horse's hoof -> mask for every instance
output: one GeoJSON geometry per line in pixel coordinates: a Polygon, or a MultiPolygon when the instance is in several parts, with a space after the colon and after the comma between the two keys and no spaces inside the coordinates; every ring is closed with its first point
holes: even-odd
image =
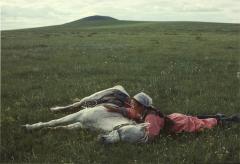
{"type": "Polygon", "coordinates": [[[58,107],[53,107],[49,109],[51,110],[50,111],[54,113],[60,112],[59,111],[60,108],[58,107]]]}
{"type": "Polygon", "coordinates": [[[30,125],[28,124],[24,125],[20,125],[21,129],[25,130],[26,131],[30,131],[31,129],[30,130],[30,125]]]}

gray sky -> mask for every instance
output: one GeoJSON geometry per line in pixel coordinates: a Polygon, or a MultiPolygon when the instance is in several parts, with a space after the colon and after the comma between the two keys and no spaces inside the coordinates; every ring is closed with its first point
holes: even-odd
{"type": "Polygon", "coordinates": [[[194,21],[217,22],[236,23],[240,23],[240,0],[1,0],[1,30],[10,29],[14,29],[45,26],[61,24],[82,18],[87,16],[96,15],[100,15],[111,16],[118,19],[125,20],[135,20],[158,21],[194,21]]]}

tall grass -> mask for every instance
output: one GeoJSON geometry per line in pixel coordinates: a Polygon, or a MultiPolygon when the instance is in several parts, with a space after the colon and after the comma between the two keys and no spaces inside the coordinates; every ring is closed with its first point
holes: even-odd
{"type": "Polygon", "coordinates": [[[26,132],[19,127],[23,124],[45,121],[63,116],[62,114],[53,115],[48,109],[53,106],[70,104],[75,97],[81,98],[100,90],[108,88],[118,84],[123,85],[131,95],[143,91],[151,95],[155,105],[159,107],[166,113],[179,112],[187,114],[213,114],[220,112],[229,115],[240,111],[240,105],[239,74],[240,70],[239,63],[240,59],[239,54],[239,24],[222,24],[179,22],[155,22],[143,23],[139,22],[115,25],[87,27],[82,28],[67,26],[59,26],[44,28],[10,31],[3,31],[1,38],[2,42],[1,85],[1,162],[14,163],[26,162],[33,163],[227,163],[235,163],[240,162],[239,126],[234,126],[230,128],[217,128],[194,134],[181,134],[172,136],[162,133],[154,143],[143,145],[122,143],[111,145],[102,145],[96,142],[96,134],[85,130],[67,131],[51,131],[43,130],[35,132],[26,132]]]}

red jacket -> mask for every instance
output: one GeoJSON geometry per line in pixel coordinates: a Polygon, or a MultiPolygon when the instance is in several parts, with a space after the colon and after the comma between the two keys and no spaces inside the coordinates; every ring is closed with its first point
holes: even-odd
{"type": "MultiPolygon", "coordinates": [[[[178,113],[174,113],[167,116],[168,117],[174,122],[174,125],[171,127],[170,131],[175,133],[186,132],[195,132],[200,131],[206,128],[208,129],[212,128],[217,125],[217,119],[213,118],[204,119],[200,119],[196,117],[192,116],[188,116],[183,114],[178,113]]],[[[159,135],[160,131],[164,126],[164,118],[161,118],[160,116],[153,114],[147,114],[147,115],[144,120],[144,122],[148,122],[149,124],[146,129],[148,134],[149,138],[153,138],[159,135]]],[[[127,113],[128,117],[135,120],[139,120],[141,119],[141,115],[138,114],[135,110],[131,108],[127,108],[127,113]]]]}

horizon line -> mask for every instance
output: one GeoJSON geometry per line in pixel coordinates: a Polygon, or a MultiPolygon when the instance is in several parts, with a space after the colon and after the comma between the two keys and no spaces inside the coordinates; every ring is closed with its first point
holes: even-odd
{"type": "MultiPolygon", "coordinates": [[[[221,22],[215,21],[217,22],[211,21],[202,21],[186,20],[178,20],[174,21],[174,20],[169,21],[165,20],[148,20],[150,21],[146,20],[133,20],[125,19],[123,20],[115,18],[110,16],[106,16],[106,17],[110,17],[116,19],[116,21],[124,21],[141,22],[184,22],[201,23],[208,23],[225,24],[240,24],[240,21],[239,23],[235,22],[221,22]]],[[[41,28],[56,26],[59,26],[69,23],[83,19],[88,17],[97,16],[104,16],[102,15],[91,15],[93,16],[88,16],[78,19],[74,20],[61,24],[50,25],[42,26],[30,27],[22,28],[18,28],[2,29],[1,27],[0,31],[5,31],[22,30],[32,29],[41,28]]],[[[2,28],[2,25],[1,26],[2,28]]]]}

